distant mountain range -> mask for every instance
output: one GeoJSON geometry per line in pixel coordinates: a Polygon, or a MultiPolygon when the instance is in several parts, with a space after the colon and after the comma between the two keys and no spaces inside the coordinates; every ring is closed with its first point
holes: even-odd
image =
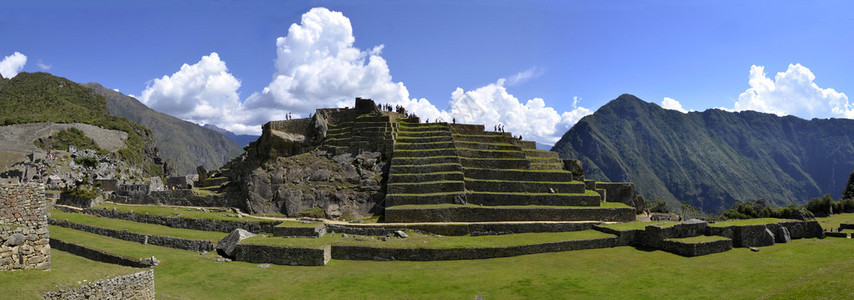
{"type": "Polygon", "coordinates": [[[197,166],[204,165],[208,170],[217,169],[230,159],[235,157],[243,152],[242,147],[221,133],[174,117],[151,109],[136,99],[104,87],[97,83],[88,83],[82,85],[91,89],[97,94],[105,97],[110,114],[126,118],[151,130],[162,157],[180,174],[195,174],[197,166]]]}
{"type": "Polygon", "coordinates": [[[261,136],[258,135],[247,135],[243,134],[239,135],[225,129],[216,126],[212,124],[207,124],[202,127],[204,127],[216,131],[224,135],[242,147],[246,146],[250,143],[256,140],[261,136]]]}
{"type": "Polygon", "coordinates": [[[820,119],[806,120],[791,116],[782,117],[750,111],[730,112],[716,109],[685,113],[664,109],[656,104],[645,102],[631,95],[622,95],[574,125],[552,148],[564,158],[581,159],[587,178],[604,181],[630,181],[636,184],[638,192],[647,199],[661,199],[673,206],[683,201],[709,212],[720,212],[730,207],[734,202],[763,198],[776,205],[803,204],[811,198],[828,193],[839,198],[849,175],[854,168],[854,119],[820,119]]]}

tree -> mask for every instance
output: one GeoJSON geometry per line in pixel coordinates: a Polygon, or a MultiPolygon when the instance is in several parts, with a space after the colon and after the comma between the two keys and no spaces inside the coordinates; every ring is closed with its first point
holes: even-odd
{"type": "Polygon", "coordinates": [[[846,186],[843,191],[841,199],[854,199],[854,171],[852,171],[847,182],[846,186]]]}

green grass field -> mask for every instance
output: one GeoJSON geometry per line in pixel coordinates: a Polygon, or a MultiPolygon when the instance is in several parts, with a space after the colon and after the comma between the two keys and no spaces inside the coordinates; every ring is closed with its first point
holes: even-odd
{"type": "MultiPolygon", "coordinates": [[[[134,257],[156,256],[162,262],[155,270],[158,299],[254,299],[306,298],[317,299],[368,298],[390,299],[470,299],[477,295],[490,299],[542,299],[567,298],[598,299],[705,298],[728,299],[767,298],[800,299],[806,298],[849,299],[854,297],[854,281],[850,281],[850,270],[854,269],[854,241],[847,239],[804,239],[764,248],[758,253],[740,247],[727,252],[698,257],[688,258],[661,251],[649,251],[626,247],[574,251],[482,260],[427,262],[385,262],[332,260],[327,266],[317,267],[272,266],[260,269],[257,264],[240,262],[216,263],[214,255],[121,241],[72,230],[51,230],[51,234],[63,239],[84,242],[88,245],[134,257]]],[[[2,295],[15,284],[2,284],[2,295]]]]}
{"type": "MultiPolygon", "coordinates": [[[[130,232],[151,235],[158,235],[175,237],[187,239],[218,241],[227,235],[227,233],[194,230],[173,228],[167,226],[135,222],[88,215],[77,213],[68,213],[57,210],[50,210],[51,218],[58,220],[67,220],[74,223],[90,225],[105,228],[117,230],[126,230],[130,232]]],[[[58,226],[52,226],[51,229],[55,228],[58,226]]]]}

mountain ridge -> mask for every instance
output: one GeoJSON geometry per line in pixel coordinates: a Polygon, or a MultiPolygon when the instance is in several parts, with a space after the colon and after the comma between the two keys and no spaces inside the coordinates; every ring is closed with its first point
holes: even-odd
{"type": "Polygon", "coordinates": [[[235,143],[223,134],[188,121],[184,121],[170,115],[155,111],[134,98],[104,87],[97,83],[92,82],[81,85],[91,89],[96,93],[106,98],[109,114],[124,117],[151,130],[163,157],[169,162],[179,174],[192,174],[196,172],[196,166],[203,165],[209,170],[218,168],[234,157],[242,153],[242,147],[235,143]]]}
{"type": "Polygon", "coordinates": [[[594,114],[584,117],[561,138],[552,149],[565,158],[581,159],[588,178],[605,181],[630,181],[636,183],[639,193],[648,199],[661,199],[673,206],[683,201],[696,206],[707,212],[721,212],[736,202],[764,198],[777,205],[799,204],[826,193],[837,195],[844,187],[846,177],[854,167],[854,120],[842,119],[820,119],[806,120],[791,116],[782,117],[752,111],[728,112],[717,109],[685,113],[665,109],[631,95],[624,94],[598,109],[594,114]]]}

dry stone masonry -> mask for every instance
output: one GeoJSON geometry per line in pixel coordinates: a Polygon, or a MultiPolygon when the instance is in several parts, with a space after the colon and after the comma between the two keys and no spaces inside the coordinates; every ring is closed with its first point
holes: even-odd
{"type": "Polygon", "coordinates": [[[46,293],[43,296],[44,299],[102,299],[142,300],[155,299],[154,270],[150,269],[136,273],[105,279],[83,285],[78,287],[63,289],[46,293]]]}
{"type": "Polygon", "coordinates": [[[49,270],[51,266],[47,211],[43,184],[0,184],[0,271],[30,269],[49,270]]]}

